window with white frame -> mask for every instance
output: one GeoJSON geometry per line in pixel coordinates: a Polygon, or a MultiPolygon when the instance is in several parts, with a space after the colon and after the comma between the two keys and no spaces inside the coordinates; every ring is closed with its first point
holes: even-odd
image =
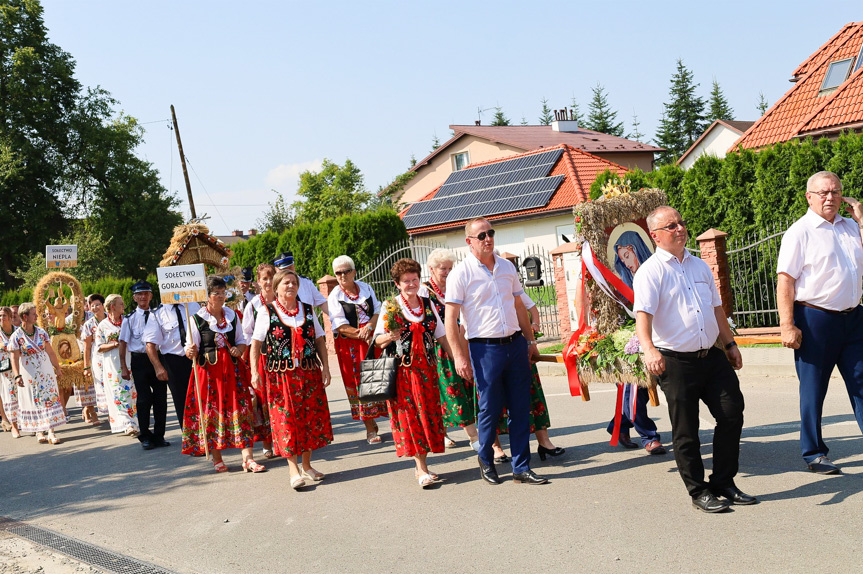
{"type": "Polygon", "coordinates": [[[461,170],[468,166],[470,162],[469,157],[469,152],[467,151],[451,154],[452,162],[452,168],[453,172],[461,170]]]}
{"type": "Polygon", "coordinates": [[[823,95],[832,92],[848,78],[854,58],[849,58],[833,62],[829,66],[827,72],[820,88],[819,95],[823,95]]]}

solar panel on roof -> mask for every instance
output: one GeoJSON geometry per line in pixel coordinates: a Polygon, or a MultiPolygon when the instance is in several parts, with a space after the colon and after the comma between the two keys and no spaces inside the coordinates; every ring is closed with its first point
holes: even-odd
{"type": "Polygon", "coordinates": [[[563,153],[562,148],[461,170],[451,174],[432,199],[416,203],[409,208],[403,219],[406,227],[412,229],[478,217],[494,215],[542,207],[547,204],[564,179],[563,175],[549,177],[548,175],[563,153]]]}

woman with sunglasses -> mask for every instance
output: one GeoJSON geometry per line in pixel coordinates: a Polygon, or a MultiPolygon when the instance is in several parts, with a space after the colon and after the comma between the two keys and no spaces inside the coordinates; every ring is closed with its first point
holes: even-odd
{"type": "Polygon", "coordinates": [[[316,317],[312,306],[301,302],[297,297],[300,286],[300,277],[295,271],[284,269],[276,274],[273,284],[277,297],[261,311],[255,327],[250,355],[253,375],[252,384],[257,389],[264,388],[268,401],[275,453],[286,458],[288,462],[291,487],[296,490],[323,480],[326,476],[311,466],[311,452],[332,442],[333,434],[325,389],[331,381],[325,335],[316,317]],[[264,376],[260,377],[259,363],[264,363],[264,376]]]}
{"type": "Polygon", "coordinates": [[[54,435],[54,429],[66,423],[67,419],[60,401],[57,380],[60,374],[60,365],[47,332],[37,326],[37,310],[33,303],[27,302],[20,305],[18,312],[22,321],[22,325],[12,333],[7,348],[12,354],[11,366],[13,375],[13,380],[18,387],[18,417],[20,432],[35,433],[39,443],[60,444],[60,440],[54,435]]]}
{"type": "Polygon", "coordinates": [[[388,401],[390,420],[397,456],[413,457],[415,461],[415,477],[424,490],[440,480],[438,476],[429,470],[426,460],[429,452],[443,453],[445,431],[442,418],[441,400],[435,363],[435,340],[442,346],[447,355],[453,356],[446,337],[444,325],[430,299],[419,296],[421,266],[413,259],[399,259],[391,269],[391,275],[399,290],[398,309],[387,311],[393,314],[390,322],[397,326],[389,328],[384,320],[378,322],[375,332],[375,344],[399,360],[396,383],[396,396],[388,401]]]}
{"type": "Polygon", "coordinates": [[[223,461],[222,451],[229,448],[242,448],[242,467],[245,472],[259,473],[267,469],[253,460],[253,416],[248,371],[241,359],[249,340],[240,326],[237,314],[225,305],[227,284],[220,276],[210,276],[207,280],[208,302],[192,317],[187,334],[186,356],[195,361],[184,410],[182,453],[197,456],[205,454],[204,443],[206,439],[216,473],[229,472],[223,461]],[[205,423],[201,424],[198,406],[199,396],[205,423]]]}
{"type": "Polygon", "coordinates": [[[360,404],[357,395],[357,386],[359,379],[360,363],[366,354],[379,318],[380,304],[371,286],[356,279],[356,269],[353,261],[349,256],[343,255],[335,259],[332,265],[338,284],[328,296],[328,305],[340,370],[354,420],[362,420],[366,429],[366,441],[370,444],[380,444],[382,439],[378,434],[379,428],[374,419],[387,416],[386,402],[379,402],[360,404]]]}

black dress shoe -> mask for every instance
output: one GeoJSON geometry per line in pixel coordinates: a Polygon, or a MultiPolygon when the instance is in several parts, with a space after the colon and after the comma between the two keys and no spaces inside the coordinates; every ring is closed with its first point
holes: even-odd
{"type": "Polygon", "coordinates": [[[638,445],[631,440],[629,434],[620,433],[618,440],[620,445],[626,448],[633,449],[638,448],[638,445]]]}
{"type": "Polygon", "coordinates": [[[810,463],[808,463],[808,468],[812,471],[819,474],[839,474],[840,470],[827,456],[823,455],[817,458],[810,463]]]}
{"type": "Polygon", "coordinates": [[[544,484],[548,483],[548,479],[545,478],[538,475],[531,470],[528,470],[522,473],[517,473],[513,474],[513,481],[516,483],[520,483],[534,485],[544,484]]]}
{"type": "Polygon", "coordinates": [[[151,450],[155,448],[155,446],[152,441],[148,439],[144,439],[140,441],[141,445],[144,450],[151,450]]]}
{"type": "Polygon", "coordinates": [[[481,478],[488,483],[494,485],[498,485],[502,483],[495,468],[493,464],[489,465],[484,464],[478,457],[479,466],[481,471],[481,478]]]}
{"type": "Polygon", "coordinates": [[[728,510],[730,506],[730,502],[716,498],[711,492],[707,491],[701,495],[692,499],[692,503],[695,508],[707,513],[716,513],[728,510]]]}
{"type": "Polygon", "coordinates": [[[756,504],[759,502],[756,497],[744,493],[735,486],[733,486],[726,488],[711,488],[711,492],[718,497],[723,497],[735,505],[749,505],[756,504]]]}
{"type": "Polygon", "coordinates": [[[152,444],[156,447],[166,447],[170,446],[171,443],[163,438],[159,439],[157,439],[159,438],[151,440],[152,444]]]}

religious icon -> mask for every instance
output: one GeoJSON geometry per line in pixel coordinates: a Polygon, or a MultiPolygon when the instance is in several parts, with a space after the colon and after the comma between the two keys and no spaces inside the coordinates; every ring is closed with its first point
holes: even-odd
{"type": "Polygon", "coordinates": [[[613,262],[613,269],[625,284],[631,288],[633,284],[633,276],[643,262],[653,254],[652,242],[646,230],[635,223],[629,222],[615,226],[609,236],[607,258],[608,262],[613,262]]]}

